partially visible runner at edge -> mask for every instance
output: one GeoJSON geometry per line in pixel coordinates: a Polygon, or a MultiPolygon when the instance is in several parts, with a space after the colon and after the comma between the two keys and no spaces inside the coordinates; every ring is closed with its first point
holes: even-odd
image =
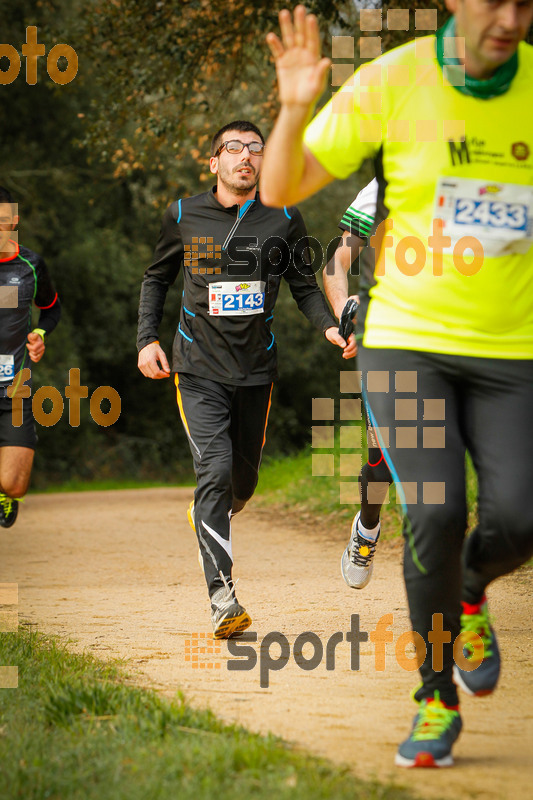
{"type": "Polygon", "coordinates": [[[13,402],[7,388],[13,386],[11,393],[32,380],[19,374],[31,362],[38,363],[45,352],[45,336],[53,331],[60,319],[61,309],[59,300],[42,257],[18,243],[18,237],[14,232],[19,221],[16,205],[9,191],[0,187],[0,323],[0,526],[7,528],[15,523],[18,512],[18,502],[28,490],[37,438],[30,398],[22,398],[22,425],[13,424],[13,402]],[[32,307],[34,303],[40,310],[37,328],[32,326],[32,307]]]}
{"type": "Polygon", "coordinates": [[[166,211],[152,263],[145,272],[140,298],[138,335],[139,369],[147,378],[169,378],[171,370],[157,337],[167,291],[183,269],[184,283],[180,317],[174,341],[172,367],[179,409],[193,458],[197,485],[187,517],[197,536],[211,607],[211,617],[215,639],[238,635],[252,623],[249,614],[237,600],[232,575],[233,559],[230,521],[245,505],[255,491],[265,438],[273,382],[277,376],[277,347],[271,327],[281,279],[285,278],[300,310],[329,341],[342,348],[345,359],[356,355],[353,333],[347,343],[342,339],[312,270],[305,224],[297,208],[270,209],[263,205],[257,189],[263,159],[264,137],[255,124],[240,120],[225,124],[212,138],[210,168],[218,183],[208,192],[173,202],[166,211]]]}
{"type": "MultiPolygon", "coordinates": [[[[363,465],[359,479],[361,507],[353,519],[349,542],[341,557],[341,573],[345,582],[350,588],[359,589],[366,587],[372,576],[376,548],[380,533],[380,512],[392,480],[390,472],[372,427],[365,412],[367,427],[368,461],[363,465]]],[[[359,304],[360,296],[348,294],[348,274],[354,261],[358,258],[361,249],[369,244],[368,236],[373,227],[376,211],[378,184],[375,178],[363,188],[343,214],[338,226],[344,232],[332,258],[323,269],[323,280],[325,293],[336,315],[340,319],[348,299],[355,299],[359,304]]]]}
{"type": "Polygon", "coordinates": [[[373,158],[379,186],[376,219],[368,255],[373,285],[358,317],[359,356],[367,407],[404,508],[404,572],[412,625],[419,642],[422,683],[413,696],[420,705],[410,734],[398,749],[396,764],[409,767],[452,765],[452,747],[462,728],[457,687],[479,697],[494,691],[500,672],[499,648],[488,612],[485,591],[490,582],[524,564],[533,554],[533,506],[528,501],[533,463],[533,250],[533,116],[531,112],[533,48],[524,41],[533,18],[533,0],[445,0],[451,16],[437,33],[396,48],[361,68],[310,124],[313,108],[323,88],[330,60],[321,58],[317,22],[299,5],[292,20],[289,10],[280,12],[281,40],[272,33],[266,38],[276,61],[282,108],[267,147],[262,186],[264,202],[274,205],[297,202],[359,168],[364,158],[373,158]],[[478,525],[466,540],[465,452],[469,450],[478,476],[478,525]],[[442,650],[442,669],[433,668],[431,638],[440,624],[449,637],[442,650]],[[480,647],[452,648],[461,629],[480,647]],[[473,649],[470,665],[464,658],[473,649]]]}

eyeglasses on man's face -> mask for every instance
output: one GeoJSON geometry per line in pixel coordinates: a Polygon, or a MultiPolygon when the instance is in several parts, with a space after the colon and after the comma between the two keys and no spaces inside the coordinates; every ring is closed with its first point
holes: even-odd
{"type": "Polygon", "coordinates": [[[230,140],[222,143],[215,153],[215,157],[218,157],[224,148],[229,154],[240,154],[246,146],[250,154],[250,155],[259,156],[263,154],[265,145],[259,141],[253,141],[249,143],[244,143],[238,140],[230,140]]]}

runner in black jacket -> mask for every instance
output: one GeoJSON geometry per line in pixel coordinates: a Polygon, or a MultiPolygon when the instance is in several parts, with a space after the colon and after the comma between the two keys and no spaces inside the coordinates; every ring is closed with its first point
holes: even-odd
{"type": "Polygon", "coordinates": [[[26,493],[29,483],[37,438],[30,399],[23,399],[23,416],[21,426],[13,419],[11,399],[7,387],[14,386],[15,390],[23,382],[19,379],[14,382],[14,378],[30,361],[39,362],[45,350],[44,337],[55,328],[60,317],[60,304],[42,256],[18,244],[15,230],[18,223],[18,217],[13,199],[7,190],[0,186],[0,526],[9,527],[16,521],[19,499],[26,493]],[[38,327],[32,329],[32,307],[34,303],[40,310],[38,327]]]}
{"type": "Polygon", "coordinates": [[[231,516],[241,510],[256,488],[273,381],[277,377],[276,345],[270,325],[282,276],[286,279],[299,308],[331,342],[343,348],[345,358],[354,355],[356,347],[346,345],[318,287],[310,265],[305,226],[297,208],[278,210],[263,206],[256,190],[265,140],[254,124],[237,120],[221,128],[212,139],[210,171],[217,176],[217,186],[206,193],[172,203],[165,213],[152,265],[146,270],[141,292],[138,335],[139,367],[145,376],[155,379],[169,377],[171,370],[157,337],[167,291],[183,267],[184,285],[180,317],[173,348],[173,364],[178,404],[194,460],[197,486],[188,517],[197,534],[211,602],[215,638],[226,638],[249,627],[252,619],[236,600],[232,583],[231,516]]]}

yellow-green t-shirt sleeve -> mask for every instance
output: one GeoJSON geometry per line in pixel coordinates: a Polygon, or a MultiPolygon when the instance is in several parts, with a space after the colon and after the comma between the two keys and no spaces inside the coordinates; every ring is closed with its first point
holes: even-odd
{"type": "Polygon", "coordinates": [[[304,143],[319,162],[333,177],[344,179],[358,169],[365,159],[372,158],[380,147],[383,135],[383,126],[381,110],[380,76],[382,69],[379,64],[371,63],[362,67],[352,76],[320,111],[308,125],[304,135],[304,143]]]}

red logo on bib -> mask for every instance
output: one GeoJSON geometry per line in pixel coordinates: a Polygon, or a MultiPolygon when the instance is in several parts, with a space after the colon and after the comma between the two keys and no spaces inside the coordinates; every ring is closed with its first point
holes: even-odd
{"type": "Polygon", "coordinates": [[[517,160],[521,161],[526,160],[529,156],[530,152],[529,147],[525,142],[517,142],[512,144],[511,150],[513,157],[517,160]]]}

